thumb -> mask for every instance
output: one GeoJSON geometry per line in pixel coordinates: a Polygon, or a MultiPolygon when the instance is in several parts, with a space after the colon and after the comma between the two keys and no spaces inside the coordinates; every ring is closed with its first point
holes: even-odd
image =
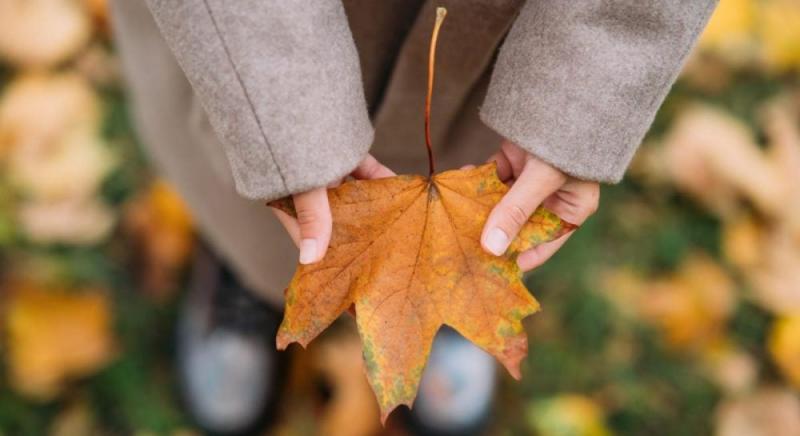
{"type": "Polygon", "coordinates": [[[300,264],[310,264],[321,260],[324,256],[330,240],[332,228],[332,219],[326,188],[317,188],[310,191],[293,196],[299,230],[299,241],[298,245],[300,250],[299,260],[300,264]]]}
{"type": "Polygon", "coordinates": [[[559,171],[540,161],[531,158],[526,164],[519,176],[509,190],[491,212],[484,227],[481,239],[481,243],[485,250],[497,256],[504,254],[510,244],[541,202],[560,187],[564,182],[566,177],[559,171]]]}

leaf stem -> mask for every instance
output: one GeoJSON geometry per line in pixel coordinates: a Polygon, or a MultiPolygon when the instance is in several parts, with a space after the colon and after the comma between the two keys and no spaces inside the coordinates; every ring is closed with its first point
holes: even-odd
{"type": "Polygon", "coordinates": [[[429,163],[429,176],[433,175],[435,170],[432,146],[430,132],[430,118],[431,104],[434,80],[435,54],[439,31],[447,12],[445,8],[441,7],[437,7],[436,12],[436,18],[430,42],[427,90],[425,105],[424,119],[425,137],[429,163]]]}

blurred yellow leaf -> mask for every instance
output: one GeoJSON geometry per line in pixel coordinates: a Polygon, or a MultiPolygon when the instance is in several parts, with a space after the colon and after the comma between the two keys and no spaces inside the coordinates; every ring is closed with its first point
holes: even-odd
{"type": "Polygon", "coordinates": [[[746,197],[767,214],[775,214],[783,205],[785,188],[781,179],[754,140],[753,133],[745,124],[720,110],[705,106],[696,105],[688,108],[678,116],[663,141],[663,158],[674,182],[681,189],[691,195],[713,212],[723,217],[735,216],[741,207],[740,198],[746,197]]]}
{"type": "Polygon", "coordinates": [[[154,217],[167,228],[175,231],[171,233],[185,233],[192,229],[192,219],[185,204],[178,194],[166,183],[162,179],[152,184],[147,195],[154,217]]]}
{"type": "Polygon", "coordinates": [[[320,434],[332,436],[369,436],[381,429],[380,414],[374,395],[367,380],[361,353],[361,342],[357,334],[352,330],[345,334],[340,334],[320,343],[314,361],[314,365],[330,384],[333,392],[320,420],[320,434]]]}
{"type": "Polygon", "coordinates": [[[756,383],[758,375],[758,363],[753,356],[740,349],[731,340],[721,340],[703,349],[703,362],[709,377],[725,394],[736,395],[749,391],[756,383]]]}
{"type": "Polygon", "coordinates": [[[741,65],[750,60],[756,47],[754,31],[756,16],[756,3],[752,0],[720,0],[720,1],[698,43],[698,49],[706,51],[710,51],[735,65],[741,65]]]}
{"type": "Polygon", "coordinates": [[[178,274],[186,263],[194,244],[194,235],[192,219],[185,204],[172,188],[162,181],[156,181],[143,194],[128,205],[125,214],[125,228],[134,244],[137,262],[146,291],[157,300],[169,297],[169,292],[177,289],[178,274]]]}
{"type": "Polygon", "coordinates": [[[381,432],[379,409],[364,370],[360,341],[353,317],[343,317],[305,349],[295,349],[292,356],[285,394],[281,399],[281,413],[277,424],[268,434],[276,436],[314,435],[394,435],[392,421],[381,432]],[[325,388],[323,393],[320,388],[322,382],[325,388]]]}
{"type": "Polygon", "coordinates": [[[20,225],[24,234],[32,241],[38,243],[60,243],[78,245],[84,245],[96,243],[102,241],[112,230],[115,219],[114,211],[102,203],[94,199],[68,199],[56,201],[27,201],[19,205],[17,212],[20,225]]]}
{"type": "Polygon", "coordinates": [[[52,66],[66,60],[86,44],[91,35],[91,23],[84,4],[74,0],[0,0],[0,57],[21,68],[43,68],[52,66]]]}
{"type": "Polygon", "coordinates": [[[800,246],[792,235],[784,228],[776,227],[769,230],[761,241],[760,261],[758,265],[744,271],[753,289],[752,298],[763,307],[777,314],[785,314],[800,312],[800,246]]]}
{"type": "Polygon", "coordinates": [[[67,380],[92,374],[106,364],[113,356],[112,317],[107,296],[99,291],[69,291],[58,289],[44,289],[29,283],[18,283],[11,286],[6,304],[4,321],[8,347],[8,382],[19,392],[35,399],[48,400],[57,395],[67,380]]]}
{"type": "Polygon", "coordinates": [[[82,0],[88,10],[90,14],[97,22],[101,26],[102,30],[107,30],[109,19],[108,0],[82,0]]]}
{"type": "Polygon", "coordinates": [[[761,0],[758,18],[758,29],[765,63],[770,69],[780,72],[800,67],[800,3],[796,0],[761,0]]]}
{"type": "Polygon", "coordinates": [[[100,116],[98,98],[85,79],[70,73],[47,75],[39,74],[24,76],[11,83],[0,100],[0,154],[6,155],[10,180],[29,196],[47,200],[92,196],[103,179],[113,167],[115,159],[99,135],[100,116]]]}
{"type": "Polygon", "coordinates": [[[608,436],[612,434],[606,425],[602,408],[590,399],[584,396],[573,394],[564,394],[552,398],[536,402],[529,406],[526,415],[529,426],[536,431],[536,434],[543,436],[608,436]]]}
{"type": "Polygon", "coordinates": [[[616,309],[621,313],[629,317],[634,317],[639,315],[639,308],[636,302],[643,298],[648,286],[648,281],[634,270],[627,267],[622,267],[606,272],[602,278],[602,286],[604,290],[604,294],[616,305],[616,309]]]}
{"type": "Polygon", "coordinates": [[[78,73],[94,85],[100,87],[120,86],[120,67],[115,56],[108,47],[101,43],[95,43],[85,50],[74,60],[74,71],[78,73]]]}
{"type": "Polygon", "coordinates": [[[784,375],[794,386],[800,388],[800,313],[783,317],[776,320],[773,325],[770,331],[767,344],[769,353],[773,360],[784,375]]]}
{"type": "Polygon", "coordinates": [[[84,401],[80,401],[73,402],[65,407],[55,418],[50,426],[49,436],[89,436],[97,433],[94,427],[94,418],[89,405],[84,401]]]}
{"type": "Polygon", "coordinates": [[[725,325],[735,308],[735,287],[733,281],[721,267],[705,255],[693,254],[685,259],[675,275],[652,282],[639,300],[640,310],[645,319],[655,324],[663,334],[667,344],[678,349],[699,349],[713,343],[719,339],[724,331],[725,325]]]}
{"type": "Polygon", "coordinates": [[[650,159],[651,165],[662,160],[670,171],[673,180],[678,187],[692,196],[723,219],[722,249],[726,258],[744,274],[752,289],[751,297],[760,305],[776,313],[789,313],[800,310],[800,189],[800,132],[796,106],[785,96],[774,99],[764,106],[761,119],[769,142],[765,152],[756,144],[751,131],[742,123],[716,109],[694,106],[681,115],[665,138],[662,159],[650,159]]]}
{"type": "Polygon", "coordinates": [[[0,151],[18,147],[27,147],[40,148],[74,126],[96,125],[100,120],[99,102],[86,81],[76,75],[68,73],[54,74],[33,73],[22,76],[10,82],[5,89],[0,100],[0,151]]]}
{"type": "Polygon", "coordinates": [[[757,223],[753,217],[747,214],[742,214],[741,216],[728,220],[723,223],[722,244],[722,251],[726,259],[738,268],[747,269],[754,267],[760,264],[762,258],[763,238],[764,238],[762,226],[757,223]]]}
{"type": "Polygon", "coordinates": [[[767,156],[773,167],[775,172],[782,182],[782,191],[783,201],[774,218],[779,226],[786,226],[798,245],[800,251],[800,189],[796,189],[800,184],[800,118],[799,111],[800,102],[793,102],[786,96],[776,98],[764,106],[762,122],[769,141],[767,156]]]}
{"type": "Polygon", "coordinates": [[[715,418],[715,436],[791,436],[800,434],[800,401],[795,393],[788,389],[770,388],[763,388],[745,397],[735,397],[719,404],[715,418]]]}

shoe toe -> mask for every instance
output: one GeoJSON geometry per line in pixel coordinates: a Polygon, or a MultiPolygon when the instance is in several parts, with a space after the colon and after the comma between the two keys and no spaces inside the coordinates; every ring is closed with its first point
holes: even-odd
{"type": "Polygon", "coordinates": [[[496,384],[496,364],[493,358],[482,350],[453,331],[444,331],[437,336],[421,383],[419,393],[412,412],[419,423],[425,428],[446,433],[459,433],[468,429],[480,427],[487,418],[490,410],[496,384]]]}
{"type": "Polygon", "coordinates": [[[238,429],[246,427],[256,420],[261,412],[269,392],[266,375],[271,373],[274,363],[268,358],[272,355],[266,351],[264,344],[253,338],[220,329],[208,335],[203,342],[192,348],[191,355],[186,361],[187,388],[189,392],[188,398],[191,407],[203,427],[220,432],[234,432],[238,429]]]}

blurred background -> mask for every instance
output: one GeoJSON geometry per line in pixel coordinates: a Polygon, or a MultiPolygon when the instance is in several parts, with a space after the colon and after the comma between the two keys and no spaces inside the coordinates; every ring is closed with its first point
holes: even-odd
{"type": "MultiPolygon", "coordinates": [[[[554,259],[526,279],[545,309],[527,324],[532,343],[520,383],[502,374],[489,434],[532,434],[551,436],[665,435],[800,436],[800,51],[800,0],[723,0],[621,185],[604,188],[601,209],[554,259]]],[[[0,0],[0,423],[0,435],[199,434],[183,409],[174,370],[174,322],[195,240],[191,218],[179,198],[149,167],[130,124],[104,0],[0,0]]],[[[278,419],[264,434],[403,434],[402,428],[380,428],[374,399],[362,374],[359,340],[345,327],[294,354],[278,419]]]]}

